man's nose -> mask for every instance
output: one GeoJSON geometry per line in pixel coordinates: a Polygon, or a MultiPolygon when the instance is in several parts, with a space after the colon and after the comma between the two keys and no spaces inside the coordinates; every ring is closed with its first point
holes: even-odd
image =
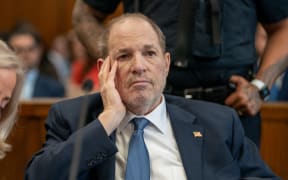
{"type": "Polygon", "coordinates": [[[145,59],[142,54],[138,53],[136,53],[133,58],[132,63],[133,72],[144,72],[146,69],[145,63],[145,59]]]}

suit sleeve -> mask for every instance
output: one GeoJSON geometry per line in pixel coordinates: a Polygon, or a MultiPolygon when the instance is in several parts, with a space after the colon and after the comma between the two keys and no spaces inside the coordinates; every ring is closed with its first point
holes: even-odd
{"type": "Polygon", "coordinates": [[[47,118],[46,125],[47,134],[46,137],[46,142],[41,150],[33,156],[27,167],[25,177],[26,180],[55,180],[53,179],[61,180],[68,179],[69,175],[70,167],[72,160],[73,149],[75,145],[76,137],[82,132],[82,150],[80,154],[77,175],[77,179],[87,179],[88,174],[90,169],[100,164],[107,159],[112,156],[118,151],[115,145],[107,135],[101,123],[96,119],[81,129],[72,133],[68,123],[61,115],[59,108],[57,110],[56,103],[51,109],[47,118]]]}
{"type": "Polygon", "coordinates": [[[259,150],[255,144],[249,139],[245,137],[241,122],[240,121],[237,114],[233,110],[233,141],[231,149],[234,159],[237,163],[240,168],[241,178],[242,179],[251,179],[251,180],[255,179],[280,180],[280,178],[276,177],[270,169],[265,163],[260,156],[259,150]]]}

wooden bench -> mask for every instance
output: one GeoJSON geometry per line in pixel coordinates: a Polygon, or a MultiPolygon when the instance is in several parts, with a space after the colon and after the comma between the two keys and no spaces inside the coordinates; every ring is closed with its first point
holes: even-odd
{"type": "Polygon", "coordinates": [[[262,120],[262,127],[261,146],[260,151],[263,158],[268,164],[275,173],[280,176],[284,180],[288,180],[288,103],[276,102],[278,103],[268,103],[264,104],[261,110],[262,120]]]}

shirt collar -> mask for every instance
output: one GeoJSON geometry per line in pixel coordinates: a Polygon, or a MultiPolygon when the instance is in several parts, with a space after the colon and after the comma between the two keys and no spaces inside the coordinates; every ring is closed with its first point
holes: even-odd
{"type": "Polygon", "coordinates": [[[137,116],[134,114],[130,112],[127,112],[123,120],[120,124],[118,128],[118,131],[123,131],[127,126],[131,120],[135,117],[144,117],[149,120],[150,123],[154,126],[162,133],[166,133],[167,127],[167,113],[165,99],[163,95],[162,94],[161,101],[161,102],[153,111],[146,115],[141,116],[137,116]]]}

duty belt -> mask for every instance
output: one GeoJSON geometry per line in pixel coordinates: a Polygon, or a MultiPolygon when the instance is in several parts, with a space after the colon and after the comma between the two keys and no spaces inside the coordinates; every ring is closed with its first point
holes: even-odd
{"type": "Polygon", "coordinates": [[[231,85],[222,85],[224,86],[205,87],[188,88],[180,90],[172,90],[171,94],[177,95],[178,96],[182,96],[186,98],[187,99],[193,99],[202,100],[224,104],[225,99],[234,91],[234,87],[231,85]]]}

